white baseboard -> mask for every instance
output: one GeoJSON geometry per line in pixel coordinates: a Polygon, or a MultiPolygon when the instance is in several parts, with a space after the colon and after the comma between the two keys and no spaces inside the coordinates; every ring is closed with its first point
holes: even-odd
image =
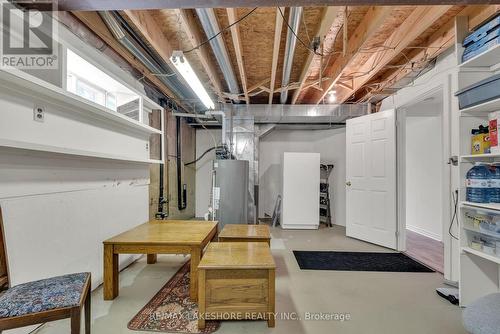
{"type": "Polygon", "coordinates": [[[439,235],[416,226],[407,225],[406,228],[411,231],[422,235],[440,242],[442,242],[442,236],[439,235]]]}
{"type": "Polygon", "coordinates": [[[319,223],[318,225],[302,224],[286,224],[281,226],[284,229],[318,229],[319,227],[319,223]]]}

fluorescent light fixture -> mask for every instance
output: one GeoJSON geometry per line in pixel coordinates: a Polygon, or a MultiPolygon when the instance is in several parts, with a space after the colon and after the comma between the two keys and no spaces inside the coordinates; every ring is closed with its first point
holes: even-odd
{"type": "Polygon", "coordinates": [[[170,59],[173,64],[184,79],[189,85],[193,91],[198,97],[207,109],[214,109],[215,105],[214,104],[201,82],[184,56],[182,51],[174,51],[170,59]]]}
{"type": "Polygon", "coordinates": [[[332,91],[334,90],[328,92],[328,99],[329,103],[334,103],[336,100],[336,91],[332,91]]]}

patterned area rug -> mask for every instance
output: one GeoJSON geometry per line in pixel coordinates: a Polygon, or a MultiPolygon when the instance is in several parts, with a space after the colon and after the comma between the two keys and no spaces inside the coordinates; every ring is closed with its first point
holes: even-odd
{"type": "Polygon", "coordinates": [[[188,260],[179,270],[167,283],[143,308],[128,324],[128,329],[139,331],[150,331],[170,333],[198,333],[202,334],[213,333],[220,327],[220,321],[207,321],[205,329],[200,331],[197,326],[198,307],[197,304],[189,299],[189,285],[190,265],[188,260]]]}

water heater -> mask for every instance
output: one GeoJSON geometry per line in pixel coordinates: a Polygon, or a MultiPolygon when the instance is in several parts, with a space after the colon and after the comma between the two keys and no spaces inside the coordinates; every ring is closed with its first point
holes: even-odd
{"type": "Polygon", "coordinates": [[[245,160],[214,160],[215,182],[215,186],[213,194],[215,200],[216,218],[219,222],[219,231],[223,228],[225,224],[248,224],[248,206],[249,162],[245,160]]]}

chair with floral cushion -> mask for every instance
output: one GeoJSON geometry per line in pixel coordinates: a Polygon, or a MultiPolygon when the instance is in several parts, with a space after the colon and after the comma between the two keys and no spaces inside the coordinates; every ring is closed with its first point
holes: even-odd
{"type": "MultiPolygon", "coordinates": [[[[5,330],[43,323],[67,318],[71,318],[71,334],[80,334],[82,307],[85,311],[85,334],[90,334],[90,316],[91,310],[90,306],[91,302],[90,292],[91,288],[91,273],[75,273],[26,283],[11,287],[0,294],[0,333],[5,330]]],[[[1,208],[0,210],[0,226],[2,225],[1,208]]]]}

